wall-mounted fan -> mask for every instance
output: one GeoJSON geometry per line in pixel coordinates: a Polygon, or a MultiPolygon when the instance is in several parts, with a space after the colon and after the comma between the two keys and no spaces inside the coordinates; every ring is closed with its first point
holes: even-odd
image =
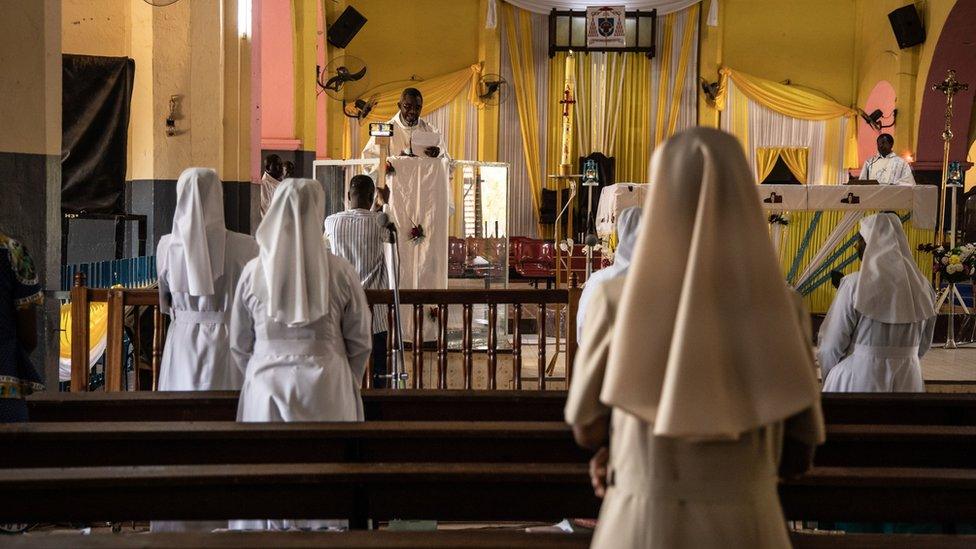
{"type": "Polygon", "coordinates": [[[714,103],[717,97],[719,86],[719,82],[708,82],[704,77],[699,79],[702,92],[705,96],[708,102],[714,103]]]}
{"type": "Polygon", "coordinates": [[[859,108],[858,111],[863,120],[872,128],[877,131],[894,126],[897,115],[897,109],[893,109],[891,116],[891,124],[884,124],[880,121],[884,118],[883,112],[879,109],[874,110],[869,114],[859,108]]]}
{"type": "Polygon", "coordinates": [[[359,120],[363,120],[372,110],[378,102],[378,95],[374,95],[367,99],[359,98],[351,102],[343,101],[343,111],[346,116],[352,118],[359,120]]]}
{"type": "Polygon", "coordinates": [[[331,98],[337,100],[343,100],[347,98],[357,98],[364,94],[369,88],[369,81],[366,64],[357,57],[345,55],[332,59],[323,70],[317,66],[317,81],[322,90],[331,98]]]}
{"type": "Polygon", "coordinates": [[[180,0],[143,0],[147,3],[155,7],[162,7],[170,5],[175,3],[180,0]]]}
{"type": "Polygon", "coordinates": [[[508,82],[498,74],[485,74],[479,78],[477,91],[479,99],[486,105],[495,106],[502,104],[508,98],[510,91],[508,82]]]}

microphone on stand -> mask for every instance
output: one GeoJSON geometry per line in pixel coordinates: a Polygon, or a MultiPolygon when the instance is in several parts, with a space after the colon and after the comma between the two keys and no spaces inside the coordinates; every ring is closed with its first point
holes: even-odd
{"type": "Polygon", "coordinates": [[[387,377],[391,379],[391,388],[398,389],[406,387],[407,376],[404,364],[404,352],[400,308],[400,259],[396,236],[397,232],[396,226],[385,211],[376,216],[376,222],[378,226],[388,231],[388,241],[392,249],[392,287],[394,299],[394,334],[395,338],[393,351],[394,355],[393,366],[393,372],[388,373],[387,377]]]}
{"type": "Polygon", "coordinates": [[[388,242],[395,245],[397,232],[396,225],[392,221],[387,213],[381,212],[376,218],[377,225],[389,232],[388,242]]]}

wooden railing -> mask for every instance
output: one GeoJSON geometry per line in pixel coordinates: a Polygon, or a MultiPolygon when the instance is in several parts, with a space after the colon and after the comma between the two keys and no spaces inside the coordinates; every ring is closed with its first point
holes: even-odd
{"type": "MultiPolygon", "coordinates": [[[[549,307],[556,307],[556,330],[566,334],[556,333],[556,353],[565,352],[565,380],[568,387],[576,350],[576,313],[581,292],[576,286],[574,277],[572,287],[567,289],[425,290],[404,290],[400,292],[401,310],[412,310],[414,341],[422,341],[427,306],[431,308],[433,321],[437,323],[436,345],[433,349],[437,362],[436,389],[448,389],[448,365],[450,353],[448,337],[449,306],[460,305],[462,310],[462,334],[461,345],[463,389],[473,389],[474,353],[473,306],[487,305],[487,389],[498,389],[499,343],[498,322],[499,306],[511,305],[513,313],[511,350],[512,388],[523,390],[523,321],[528,319],[526,306],[537,306],[537,389],[547,389],[547,353],[546,312],[549,307]],[[559,310],[565,306],[565,322],[561,322],[559,310]]],[[[135,389],[139,390],[138,364],[141,351],[140,315],[146,307],[153,309],[152,367],[152,389],[156,390],[165,339],[166,323],[159,309],[158,291],[149,289],[98,289],[85,287],[85,273],[77,273],[71,290],[72,324],[72,368],[71,391],[87,391],[89,386],[89,304],[95,302],[106,302],[108,309],[107,341],[105,363],[105,391],[122,391],[126,389],[124,371],[123,338],[126,307],[135,307],[136,319],[133,329],[133,354],[136,358],[135,389]]],[[[418,344],[409,347],[412,389],[424,389],[425,346],[418,344]]],[[[392,290],[370,290],[366,292],[369,305],[386,307],[391,327],[394,308],[392,290]]],[[[390,329],[387,341],[387,371],[392,372],[393,329],[390,329]]],[[[364,387],[372,387],[372,360],[369,360],[364,387]]]]}

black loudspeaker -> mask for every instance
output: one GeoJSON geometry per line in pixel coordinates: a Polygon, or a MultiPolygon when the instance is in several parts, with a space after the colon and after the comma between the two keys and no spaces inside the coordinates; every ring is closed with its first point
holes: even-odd
{"type": "Polygon", "coordinates": [[[351,6],[348,6],[328,30],[327,35],[328,42],[334,46],[340,48],[345,48],[368,20],[355,9],[351,6]]]}
{"type": "Polygon", "coordinates": [[[914,4],[911,4],[895,10],[888,14],[888,17],[897,41],[899,48],[904,49],[923,43],[926,37],[925,30],[920,19],[918,12],[914,4]]]}

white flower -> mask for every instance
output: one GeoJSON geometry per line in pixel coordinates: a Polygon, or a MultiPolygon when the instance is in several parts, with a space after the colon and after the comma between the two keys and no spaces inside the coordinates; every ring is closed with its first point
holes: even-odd
{"type": "Polygon", "coordinates": [[[940,262],[944,265],[948,265],[949,261],[949,259],[947,256],[943,256],[940,260],[940,262]]]}

